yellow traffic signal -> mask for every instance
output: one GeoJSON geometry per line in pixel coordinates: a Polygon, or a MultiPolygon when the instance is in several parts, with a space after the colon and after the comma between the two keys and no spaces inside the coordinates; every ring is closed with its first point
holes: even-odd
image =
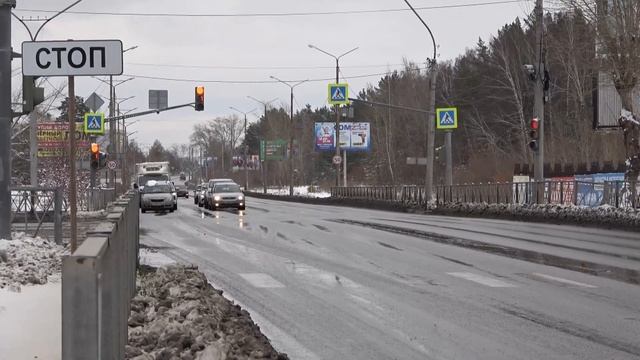
{"type": "Polygon", "coordinates": [[[99,148],[99,144],[95,143],[91,143],[91,150],[92,154],[94,154],[99,153],[100,149],[99,148]]]}
{"type": "Polygon", "coordinates": [[[204,109],[204,95],[205,91],[204,86],[199,86],[195,87],[195,106],[194,106],[196,111],[203,111],[204,109]]]}

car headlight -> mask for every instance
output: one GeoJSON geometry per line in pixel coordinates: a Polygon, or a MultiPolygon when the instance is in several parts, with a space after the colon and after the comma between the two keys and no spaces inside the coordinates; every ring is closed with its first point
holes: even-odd
{"type": "Polygon", "coordinates": [[[216,195],[215,197],[214,195],[214,200],[216,201],[220,201],[221,199],[221,197],[216,195]]]}
{"type": "Polygon", "coordinates": [[[244,197],[241,195],[239,195],[238,198],[238,200],[243,200],[244,197]]]}

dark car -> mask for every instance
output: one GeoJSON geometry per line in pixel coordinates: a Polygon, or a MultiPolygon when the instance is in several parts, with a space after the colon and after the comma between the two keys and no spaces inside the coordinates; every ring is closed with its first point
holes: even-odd
{"type": "Polygon", "coordinates": [[[189,194],[187,188],[183,186],[175,186],[177,195],[177,197],[181,197],[188,198],[189,196],[189,194]]]}

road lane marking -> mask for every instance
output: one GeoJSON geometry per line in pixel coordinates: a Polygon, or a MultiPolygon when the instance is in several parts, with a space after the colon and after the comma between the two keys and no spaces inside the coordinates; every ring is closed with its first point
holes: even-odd
{"type": "Polygon", "coordinates": [[[597,288],[597,286],[592,285],[584,283],[574,281],[562,278],[552,276],[540,273],[532,273],[533,276],[549,280],[554,281],[565,284],[588,288],[597,288]]]}
{"type": "Polygon", "coordinates": [[[252,285],[258,288],[284,288],[285,286],[281,283],[269,275],[264,273],[244,273],[239,275],[252,285]]]}
{"type": "Polygon", "coordinates": [[[480,275],[468,272],[451,272],[446,274],[457,277],[474,282],[490,287],[501,288],[517,287],[517,286],[500,280],[480,275]]]}

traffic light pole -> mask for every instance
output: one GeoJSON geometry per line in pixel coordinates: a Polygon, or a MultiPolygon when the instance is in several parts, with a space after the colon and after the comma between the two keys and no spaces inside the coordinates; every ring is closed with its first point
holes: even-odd
{"type": "Polygon", "coordinates": [[[11,63],[13,55],[11,44],[11,10],[16,4],[15,0],[0,0],[0,239],[11,239],[11,197],[9,188],[11,177],[11,122],[12,118],[11,95],[11,63]]]}
{"type": "Polygon", "coordinates": [[[543,53],[543,28],[544,24],[543,11],[543,0],[537,0],[536,5],[536,47],[536,78],[534,92],[534,115],[538,120],[538,141],[537,150],[534,151],[534,177],[535,181],[544,181],[544,93],[545,67],[543,53]]]}

